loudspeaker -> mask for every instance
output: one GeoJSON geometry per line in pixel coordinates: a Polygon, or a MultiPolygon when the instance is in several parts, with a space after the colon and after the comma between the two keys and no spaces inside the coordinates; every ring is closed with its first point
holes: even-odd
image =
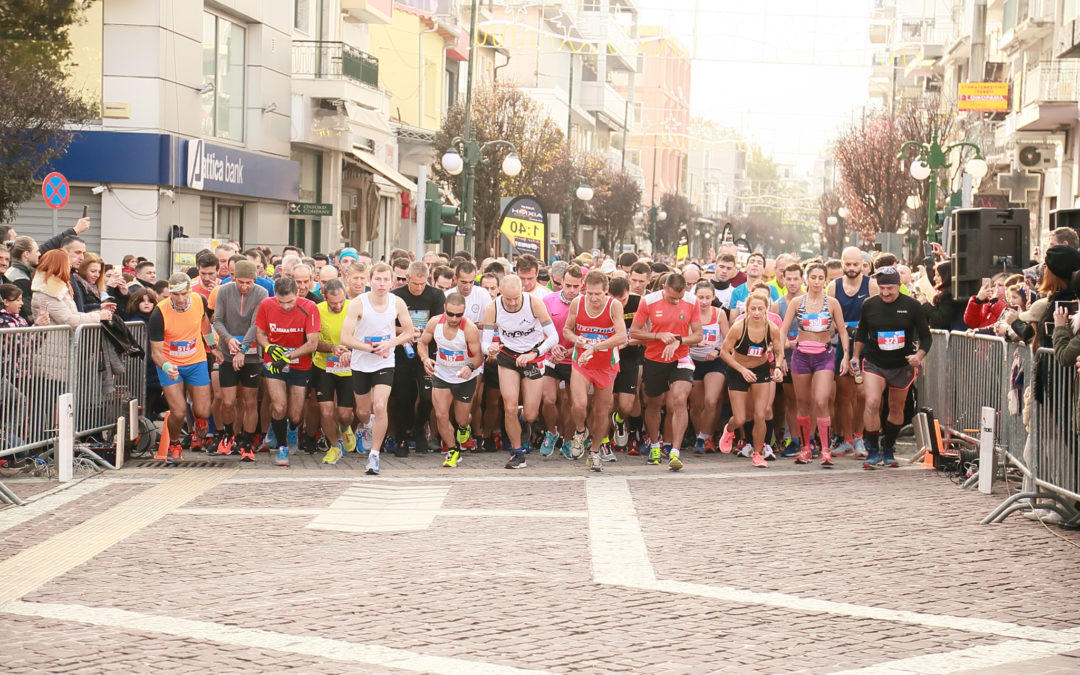
{"type": "Polygon", "coordinates": [[[953,211],[954,226],[952,236],[954,297],[959,299],[976,295],[981,284],[981,279],[1001,272],[1020,273],[1029,260],[1029,238],[1030,218],[1028,209],[1008,209],[972,208],[953,211]]]}
{"type": "Polygon", "coordinates": [[[1076,231],[1080,234],[1080,208],[1072,208],[1070,209],[1058,209],[1050,211],[1049,218],[1050,227],[1051,231],[1061,227],[1068,227],[1076,231]]]}

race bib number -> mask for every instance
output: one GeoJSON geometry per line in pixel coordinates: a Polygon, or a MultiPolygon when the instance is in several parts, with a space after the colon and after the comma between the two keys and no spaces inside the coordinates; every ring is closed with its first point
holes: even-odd
{"type": "MultiPolygon", "coordinates": [[[[256,345],[253,344],[243,351],[244,354],[253,355],[259,353],[256,345]]],[[[238,342],[242,344],[244,339],[243,334],[238,336],[233,336],[238,342]]]]}
{"type": "Polygon", "coordinates": [[[366,344],[370,345],[374,345],[383,342],[387,341],[391,338],[386,335],[381,336],[365,336],[362,341],[366,344]]]}
{"type": "Polygon", "coordinates": [[[681,357],[677,360],[677,368],[693,370],[695,369],[695,365],[690,356],[689,355],[681,357]]]}
{"type": "Polygon", "coordinates": [[[705,326],[707,327],[703,327],[703,338],[700,344],[703,347],[715,347],[719,342],[719,327],[705,326]]]}
{"type": "Polygon", "coordinates": [[[336,356],[331,355],[326,358],[326,372],[332,374],[343,374],[351,372],[351,367],[342,365],[340,358],[336,356]]]}
{"type": "Polygon", "coordinates": [[[410,310],[409,313],[411,319],[414,327],[422,331],[426,328],[426,325],[430,315],[427,310],[410,310]]]}
{"type": "Polygon", "coordinates": [[[190,341],[185,341],[169,342],[169,354],[174,357],[181,358],[189,357],[195,355],[197,351],[197,344],[195,340],[190,341]]]}
{"type": "Polygon", "coordinates": [[[813,332],[822,332],[828,329],[829,321],[829,316],[824,313],[805,314],[801,322],[801,326],[804,331],[813,332]]]}
{"type": "Polygon", "coordinates": [[[443,348],[439,348],[437,355],[439,361],[448,366],[463,366],[466,359],[465,351],[452,350],[443,348]]]}
{"type": "Polygon", "coordinates": [[[752,358],[756,358],[764,356],[765,352],[765,346],[754,346],[752,345],[748,347],[747,356],[752,358]]]}
{"type": "Polygon", "coordinates": [[[877,334],[877,340],[878,348],[882,351],[891,351],[900,350],[905,347],[905,335],[904,331],[879,331],[877,334]]]}

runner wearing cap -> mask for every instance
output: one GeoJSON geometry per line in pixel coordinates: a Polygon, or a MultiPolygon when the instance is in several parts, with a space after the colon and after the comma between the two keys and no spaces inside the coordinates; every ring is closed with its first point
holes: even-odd
{"type": "Polygon", "coordinates": [[[206,432],[211,400],[209,375],[206,364],[207,354],[204,341],[219,364],[224,359],[215,346],[216,340],[207,315],[204,298],[191,290],[191,280],[187,275],[179,273],[169,277],[168,297],[159,302],[151,314],[148,329],[152,358],[158,369],[158,379],[169,407],[164,429],[167,436],[167,455],[159,453],[156,458],[177,464],[182,458],[182,448],[179,441],[181,428],[187,413],[187,398],[191,399],[191,409],[195,419],[194,429],[191,435],[192,444],[200,443],[206,432]]]}
{"type": "Polygon", "coordinates": [[[903,423],[908,391],[916,378],[917,370],[932,345],[932,338],[926,318],[918,301],[899,292],[900,276],[894,267],[884,267],[874,275],[878,289],[878,295],[867,300],[863,305],[855,340],[852,364],[855,368],[861,367],[864,375],[862,387],[865,399],[864,428],[868,455],[863,464],[863,469],[873,469],[881,464],[888,467],[899,467],[894,455],[896,439],[903,423]],[[880,410],[885,387],[889,389],[887,418],[882,431],[880,410]]]}

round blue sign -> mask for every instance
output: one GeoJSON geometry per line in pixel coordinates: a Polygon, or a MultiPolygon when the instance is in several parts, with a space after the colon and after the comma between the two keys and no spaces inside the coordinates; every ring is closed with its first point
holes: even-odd
{"type": "Polygon", "coordinates": [[[64,207],[68,201],[70,194],[69,184],[66,178],[61,174],[57,172],[52,172],[45,177],[42,184],[42,196],[46,203],[53,209],[59,209],[64,207]]]}

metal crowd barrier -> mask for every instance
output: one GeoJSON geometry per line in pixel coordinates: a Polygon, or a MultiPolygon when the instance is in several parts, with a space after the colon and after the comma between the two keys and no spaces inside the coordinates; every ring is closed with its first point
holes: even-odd
{"type": "MultiPolygon", "coordinates": [[[[123,373],[114,372],[110,378],[103,357],[103,330],[101,324],[86,324],[73,329],[68,326],[54,326],[0,329],[0,458],[31,454],[57,461],[58,473],[63,474],[54,450],[60,441],[65,412],[60,403],[61,396],[71,393],[72,440],[113,428],[120,417],[128,415],[129,403],[133,398],[141,404],[146,394],[145,360],[128,357],[117,357],[114,362],[123,366],[123,373]]],[[[127,326],[137,344],[146,345],[146,323],[130,321],[127,326]]],[[[20,500],[0,482],[0,502],[21,504],[20,500]]],[[[98,465],[111,468],[110,464],[88,451],[81,451],[98,465]]],[[[113,350],[112,343],[104,342],[105,349],[113,350]]]]}
{"type": "Polygon", "coordinates": [[[924,361],[923,366],[919,371],[916,382],[916,388],[919,406],[933,409],[935,416],[943,426],[951,427],[953,420],[953,399],[950,389],[952,366],[949,359],[948,347],[950,335],[947,331],[932,330],[933,344],[924,361]]]}
{"type": "Polygon", "coordinates": [[[947,356],[953,375],[949,380],[953,395],[953,424],[957,429],[966,433],[975,433],[979,429],[981,409],[985,405],[1002,412],[1002,399],[1005,394],[1007,344],[1002,338],[994,336],[976,335],[954,332],[949,337],[947,356]]]}

